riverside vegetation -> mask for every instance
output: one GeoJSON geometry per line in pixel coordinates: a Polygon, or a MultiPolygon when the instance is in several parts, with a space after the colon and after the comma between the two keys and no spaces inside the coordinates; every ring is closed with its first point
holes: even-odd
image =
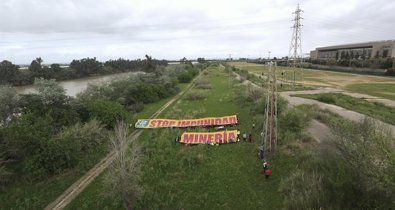
{"type": "Polygon", "coordinates": [[[35,79],[38,89],[37,93],[18,95],[12,87],[0,86],[0,115],[1,119],[0,134],[0,209],[42,209],[109,152],[109,145],[108,136],[114,127],[116,122],[121,120],[130,123],[134,121],[135,115],[144,110],[152,113],[171,96],[179,92],[180,88],[185,87],[182,83],[190,82],[206,64],[201,64],[194,66],[186,64],[166,67],[155,66],[151,73],[132,75],[103,84],[91,85],[82,93],[75,98],[66,96],[64,89],[53,80],[35,79]]]}

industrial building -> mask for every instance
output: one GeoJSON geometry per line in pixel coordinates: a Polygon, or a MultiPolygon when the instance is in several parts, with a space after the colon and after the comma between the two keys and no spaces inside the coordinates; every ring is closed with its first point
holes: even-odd
{"type": "Polygon", "coordinates": [[[318,59],[322,60],[335,59],[335,60],[356,58],[357,59],[367,59],[373,57],[380,57],[385,58],[389,57],[394,58],[395,56],[395,40],[387,40],[383,41],[378,41],[362,43],[340,45],[324,47],[317,48],[310,52],[310,59],[318,59]]]}

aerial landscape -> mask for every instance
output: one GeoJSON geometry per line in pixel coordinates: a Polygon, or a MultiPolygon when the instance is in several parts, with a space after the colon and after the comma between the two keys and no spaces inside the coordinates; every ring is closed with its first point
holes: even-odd
{"type": "Polygon", "coordinates": [[[205,1],[73,0],[2,0],[0,7],[0,209],[56,210],[65,209],[154,209],[209,209],[253,209],[395,209],[395,35],[394,30],[395,2],[388,0],[365,1],[347,0],[300,1],[288,0],[205,1]]]}

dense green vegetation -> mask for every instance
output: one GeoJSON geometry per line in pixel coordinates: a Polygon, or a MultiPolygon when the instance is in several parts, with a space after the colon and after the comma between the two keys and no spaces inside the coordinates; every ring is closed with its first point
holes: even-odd
{"type": "MultiPolygon", "coordinates": [[[[295,158],[303,154],[298,142],[308,142],[309,140],[303,132],[311,117],[302,112],[292,109],[286,111],[286,103],[281,99],[279,107],[282,122],[289,118],[297,121],[280,127],[284,131],[290,135],[280,135],[280,145],[279,155],[269,157],[269,164],[273,171],[272,177],[266,181],[262,172],[261,163],[257,156],[257,149],[262,141],[260,135],[262,125],[264,101],[263,94],[257,94],[257,90],[242,85],[232,78],[230,87],[227,80],[222,79],[228,74],[216,67],[211,67],[204,72],[202,78],[195,83],[202,84],[210,83],[211,89],[205,95],[205,99],[195,100],[184,100],[189,97],[188,93],[176,103],[171,106],[159,117],[180,119],[189,118],[237,114],[241,125],[229,129],[240,128],[242,133],[253,132],[253,143],[241,142],[234,144],[215,146],[204,145],[196,146],[187,146],[176,143],[174,139],[186,130],[195,131],[201,131],[205,129],[167,129],[145,130],[137,141],[143,152],[142,172],[139,177],[144,194],[140,198],[135,205],[136,209],[279,209],[282,205],[282,198],[278,191],[279,184],[295,166],[297,163],[295,158]],[[299,118],[305,121],[298,125],[299,118]],[[252,122],[257,126],[252,130],[252,122]]],[[[67,209],[92,209],[96,208],[121,209],[123,204],[118,199],[102,195],[106,191],[104,175],[97,179],[69,205],[67,209]]],[[[191,89],[193,94],[196,89],[191,89]]]]}
{"type": "Polygon", "coordinates": [[[363,84],[353,84],[346,86],[346,89],[351,91],[354,92],[375,96],[388,99],[395,100],[395,84],[387,83],[365,83],[363,84]]]}
{"type": "MultiPolygon", "coordinates": [[[[184,130],[172,129],[148,130],[143,132],[138,141],[145,155],[142,172],[139,176],[144,193],[136,204],[136,209],[278,209],[282,208],[289,209],[372,209],[376,208],[383,209],[393,208],[394,204],[391,199],[395,194],[394,165],[393,139],[380,128],[366,121],[356,125],[328,111],[321,110],[314,106],[301,106],[287,110],[284,102],[280,100],[279,107],[279,128],[280,146],[277,155],[269,157],[269,164],[273,172],[269,180],[264,179],[256,153],[260,141],[259,136],[265,103],[262,91],[251,86],[240,86],[223,79],[228,73],[218,72],[217,68],[212,68],[203,73],[204,77],[197,82],[205,84],[210,81],[210,91],[200,100],[182,100],[189,98],[188,94],[161,116],[172,118],[186,118],[238,114],[242,133],[252,131],[256,139],[252,144],[244,142],[216,147],[206,145],[196,146],[182,146],[173,141],[175,137],[181,134],[184,130]],[[303,131],[312,117],[330,126],[336,134],[326,141],[318,145],[310,141],[310,139],[303,131]],[[251,129],[251,122],[256,122],[256,130],[251,129]]],[[[103,185],[103,176],[99,176],[67,209],[91,209],[98,208],[121,209],[123,205],[112,197],[102,197],[107,188],[103,185]]]]}
{"type": "Polygon", "coordinates": [[[154,59],[150,56],[146,55],[144,60],[124,60],[126,59],[110,60],[103,63],[96,60],[96,58],[86,58],[78,60],[73,60],[67,68],[62,68],[59,64],[43,65],[43,60],[39,57],[32,61],[27,70],[23,70],[19,69],[19,66],[15,65],[9,61],[5,60],[0,63],[0,85],[21,85],[32,84],[35,78],[40,78],[61,80],[74,79],[93,75],[114,74],[112,73],[143,71],[149,73],[157,71],[160,72],[167,65],[167,61],[154,59]]]}
{"type": "Polygon", "coordinates": [[[287,209],[358,209],[393,209],[395,204],[393,199],[395,195],[395,181],[394,177],[395,169],[395,154],[392,134],[384,127],[366,119],[358,124],[331,116],[331,123],[332,133],[331,138],[316,147],[315,150],[306,153],[304,157],[297,159],[299,163],[294,171],[287,178],[283,180],[280,186],[280,190],[284,197],[284,207],[287,209]]]}
{"type": "MultiPolygon", "coordinates": [[[[53,80],[36,79],[38,93],[19,95],[10,87],[0,87],[1,108],[0,145],[0,209],[39,209],[44,207],[78,178],[108,152],[108,134],[112,129],[117,121],[122,120],[129,122],[133,122],[133,115],[145,108],[146,104],[157,102],[179,92],[178,75],[185,72],[198,71],[199,68],[204,68],[206,64],[195,67],[190,65],[183,65],[170,67],[148,74],[131,75],[102,85],[92,85],[84,92],[74,98],[66,96],[64,89],[53,80]]],[[[146,112],[154,113],[155,109],[150,109],[146,112]]]]}
{"type": "Polygon", "coordinates": [[[395,109],[384,105],[379,103],[371,102],[342,94],[338,93],[322,93],[318,94],[305,94],[301,95],[301,94],[295,96],[313,99],[326,103],[332,104],[343,107],[347,109],[355,111],[364,114],[391,124],[395,124],[395,109]]]}
{"type": "MultiPolygon", "coordinates": [[[[287,103],[280,97],[278,104],[279,146],[276,154],[267,157],[273,175],[268,179],[264,178],[261,161],[257,158],[257,150],[262,142],[260,134],[264,117],[265,97],[262,89],[236,81],[221,65],[212,65],[203,72],[193,88],[158,117],[182,119],[237,114],[240,124],[227,129],[240,128],[241,133],[253,133],[253,143],[243,142],[217,146],[202,145],[196,146],[185,146],[174,141],[183,131],[206,131],[215,129],[192,128],[184,129],[146,129],[135,143],[141,150],[141,168],[131,178],[133,183],[128,192],[136,199],[131,205],[137,209],[319,209],[390,209],[395,207],[392,199],[395,195],[395,158],[393,138],[385,129],[368,120],[355,124],[329,112],[313,106],[300,106],[287,109],[287,103]],[[315,143],[304,131],[313,117],[333,128],[333,135],[326,141],[315,143]]],[[[91,166],[109,149],[105,143],[109,132],[113,133],[114,119],[124,119],[124,115],[130,115],[126,119],[146,118],[164,103],[164,98],[177,92],[177,87],[186,87],[178,84],[180,74],[196,71],[191,65],[167,67],[166,71],[120,79],[108,84],[91,86],[75,99],[64,96],[61,89],[47,81],[40,80],[42,89],[36,94],[16,96],[9,87],[0,88],[1,99],[8,99],[0,105],[21,115],[2,116],[4,126],[0,130],[1,148],[6,148],[7,136],[13,133],[11,129],[21,129],[16,144],[17,152],[6,151],[4,158],[15,162],[0,162],[0,173],[3,190],[0,195],[0,208],[11,209],[40,209],[50,202],[91,166]],[[37,145],[47,150],[49,154],[37,153],[34,149],[37,145]],[[23,106],[11,106],[13,101],[22,101],[23,106]],[[27,170],[35,171],[35,177],[25,174],[27,170]],[[50,110],[39,116],[39,109],[50,110]],[[41,164],[52,160],[56,164],[41,164]],[[24,134],[33,135],[31,139],[26,138],[24,134]],[[23,154],[15,158],[10,154],[23,154]],[[142,105],[145,112],[139,111],[142,105]],[[20,143],[26,144],[17,148],[20,143]],[[148,95],[136,94],[141,92],[148,95]],[[12,177],[19,174],[23,176],[12,177]]],[[[119,178],[112,168],[106,171],[85,189],[67,208],[72,209],[120,209],[124,206],[117,183],[119,178]],[[116,174],[117,179],[110,179],[116,174]]]]}

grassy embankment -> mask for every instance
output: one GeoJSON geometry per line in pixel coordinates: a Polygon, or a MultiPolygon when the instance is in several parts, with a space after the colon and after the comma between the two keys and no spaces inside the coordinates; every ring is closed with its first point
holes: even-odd
{"type": "MultiPolygon", "coordinates": [[[[136,204],[136,209],[280,209],[282,205],[282,197],[278,190],[281,179],[286,177],[295,167],[299,157],[305,152],[296,145],[289,147],[280,146],[278,155],[269,158],[269,163],[273,172],[271,178],[266,181],[262,173],[261,161],[257,158],[257,149],[261,142],[260,136],[261,124],[256,122],[257,126],[252,130],[252,120],[255,116],[251,114],[250,110],[256,108],[250,103],[244,102],[239,90],[245,90],[245,86],[238,84],[233,79],[230,86],[227,78],[228,74],[216,67],[209,67],[203,77],[211,83],[211,90],[199,90],[193,89],[158,117],[181,119],[212,116],[220,116],[238,114],[240,125],[229,129],[240,128],[241,132],[252,132],[254,137],[253,143],[241,142],[234,144],[215,146],[204,145],[196,146],[187,146],[175,143],[174,138],[186,130],[182,129],[157,129],[144,131],[138,141],[144,153],[142,168],[141,181],[145,194],[136,204]],[[191,97],[197,90],[199,94],[198,100],[191,97]]],[[[106,191],[102,183],[103,175],[98,178],[67,207],[67,209],[123,209],[120,202],[103,196],[106,191]]],[[[186,129],[199,132],[205,129],[186,129]]]]}
{"type": "Polygon", "coordinates": [[[307,98],[317,100],[325,103],[332,104],[351,110],[364,114],[390,124],[395,124],[395,109],[384,105],[379,103],[371,102],[361,99],[356,98],[342,94],[338,93],[321,93],[319,94],[299,94],[294,96],[307,98]]]}
{"type": "Polygon", "coordinates": [[[375,96],[392,100],[395,100],[395,84],[391,83],[365,83],[363,84],[353,84],[346,86],[346,90],[348,90],[354,92],[375,96]]]}
{"type": "MultiPolygon", "coordinates": [[[[82,176],[102,158],[107,154],[102,152],[101,153],[91,154],[87,154],[86,159],[74,169],[68,171],[68,172],[53,176],[45,180],[37,182],[38,181],[31,180],[33,181],[17,179],[20,180],[16,183],[6,187],[0,194],[0,209],[42,209],[60,195],[72,184],[82,176]]],[[[134,115],[134,118],[146,118],[150,116],[173,97],[168,97],[170,98],[163,99],[155,103],[148,104],[144,106],[144,110],[134,115]]],[[[186,89],[187,85],[188,84],[179,84],[180,90],[186,89]]]]}
{"type": "MultiPolygon", "coordinates": [[[[382,88],[387,92],[385,89],[389,88],[393,89],[395,85],[395,78],[391,77],[385,77],[365,75],[360,75],[348,73],[326,71],[313,69],[303,69],[303,71],[296,71],[296,82],[298,83],[302,82],[306,86],[317,86],[339,88],[368,94],[368,92],[373,92],[380,93],[382,88]],[[385,84],[379,84],[381,83],[387,83],[385,84]],[[299,81],[302,79],[304,81],[299,81]],[[371,83],[373,84],[366,84],[371,83]]],[[[266,73],[268,70],[263,64],[259,64],[240,62],[233,62],[228,64],[237,67],[235,68],[243,69],[256,74],[266,73]]],[[[278,66],[277,76],[278,80],[289,81],[293,81],[293,69],[288,67],[284,67],[278,66]]],[[[388,96],[381,95],[376,96],[387,98],[388,96]]],[[[395,97],[392,93],[393,99],[395,97]]]]}

